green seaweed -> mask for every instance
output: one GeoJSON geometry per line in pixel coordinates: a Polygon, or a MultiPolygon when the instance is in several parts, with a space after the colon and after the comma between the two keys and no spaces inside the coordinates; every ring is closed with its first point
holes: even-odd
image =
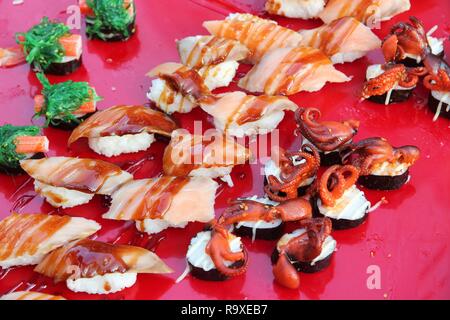
{"type": "Polygon", "coordinates": [[[17,153],[16,148],[15,139],[20,136],[38,136],[40,133],[40,128],[37,126],[15,126],[7,124],[0,127],[0,166],[8,168],[17,168],[20,166],[19,161],[26,158],[26,155],[17,153]]]}

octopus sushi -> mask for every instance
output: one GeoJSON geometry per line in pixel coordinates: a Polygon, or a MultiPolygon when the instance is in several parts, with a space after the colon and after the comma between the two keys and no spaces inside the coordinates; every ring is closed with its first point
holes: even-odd
{"type": "Polygon", "coordinates": [[[32,265],[40,263],[45,256],[52,251],[72,241],[86,238],[98,231],[102,227],[94,221],[78,217],[62,216],[42,214],[20,214],[14,213],[0,221],[0,244],[0,267],[5,268],[16,266],[32,265]]]}
{"type": "Polygon", "coordinates": [[[442,59],[435,56],[429,56],[425,62],[429,74],[424,78],[423,82],[425,87],[430,90],[428,104],[431,110],[435,113],[433,120],[436,121],[440,115],[446,118],[450,119],[450,67],[447,62],[442,59]]]}
{"type": "Polygon", "coordinates": [[[136,226],[139,231],[151,234],[157,233],[169,227],[178,228],[183,228],[190,222],[195,221],[205,223],[214,219],[214,210],[215,196],[218,185],[214,180],[204,177],[179,177],[161,176],[161,177],[150,179],[134,180],[125,184],[113,193],[111,197],[111,204],[108,212],[103,215],[103,218],[115,220],[130,220],[136,222],[136,226]],[[200,189],[202,193],[201,198],[198,198],[198,193],[200,189]]]}
{"type": "Polygon", "coordinates": [[[319,49],[327,55],[335,65],[337,63],[351,62],[364,56],[371,51],[377,49],[381,46],[381,40],[366,26],[353,17],[343,17],[332,22],[311,30],[301,30],[300,33],[303,37],[302,41],[302,45],[319,49]]]}
{"type": "Polygon", "coordinates": [[[97,153],[109,157],[116,156],[125,153],[132,153],[147,150],[155,140],[155,135],[170,137],[172,131],[177,129],[177,125],[170,117],[163,113],[143,106],[119,105],[97,112],[77,127],[72,133],[68,141],[69,146],[81,138],[87,138],[90,148],[97,153]]]}
{"type": "Polygon", "coordinates": [[[371,204],[365,197],[364,192],[358,189],[355,184],[359,176],[359,170],[355,167],[351,165],[340,166],[334,165],[327,169],[321,177],[318,186],[318,194],[317,198],[313,203],[314,210],[316,215],[329,218],[332,222],[333,229],[347,229],[357,227],[365,221],[368,215],[371,204]]]}
{"type": "Polygon", "coordinates": [[[136,9],[134,0],[79,0],[80,11],[86,18],[86,34],[91,39],[99,39],[105,41],[124,41],[130,38],[135,32],[136,9]]]}
{"type": "Polygon", "coordinates": [[[353,17],[372,28],[375,28],[382,21],[390,20],[394,16],[407,11],[410,9],[411,5],[409,0],[329,0],[326,5],[324,10],[318,15],[325,23],[329,23],[337,19],[348,16],[353,17]]]}
{"type": "Polygon", "coordinates": [[[51,21],[45,16],[39,24],[35,25],[31,29],[24,33],[16,33],[16,42],[21,46],[26,57],[26,60],[31,66],[34,71],[57,75],[67,75],[72,73],[78,69],[81,65],[82,59],[82,39],[80,35],[70,33],[69,27],[62,23],[55,21],[51,21]]]}
{"type": "Polygon", "coordinates": [[[15,292],[9,293],[2,296],[0,296],[0,300],[7,300],[11,301],[22,300],[46,300],[44,301],[51,300],[67,300],[61,296],[57,296],[43,293],[39,292],[27,291],[17,291],[15,292]]]}
{"type": "Polygon", "coordinates": [[[66,130],[74,129],[77,125],[86,119],[96,111],[96,103],[102,99],[97,94],[94,88],[90,86],[87,82],[74,82],[70,80],[52,85],[45,76],[44,74],[40,73],[36,75],[43,87],[42,92],[34,97],[34,105],[35,113],[34,117],[44,116],[46,120],[46,125],[66,130]]]}
{"type": "Polygon", "coordinates": [[[231,233],[223,226],[219,224],[215,223],[208,229],[200,232],[192,238],[187,251],[186,258],[190,274],[194,277],[202,280],[213,281],[223,281],[243,274],[246,272],[248,260],[247,252],[240,239],[231,233]]]}
{"type": "Polygon", "coordinates": [[[0,126],[0,172],[12,175],[22,173],[24,173],[20,166],[20,160],[44,158],[44,152],[48,152],[49,148],[49,142],[46,136],[41,135],[41,129],[36,126],[15,126],[8,124],[0,126]]]}
{"type": "Polygon", "coordinates": [[[362,99],[366,99],[376,103],[387,105],[406,101],[411,95],[419,81],[419,77],[426,74],[426,70],[420,67],[412,68],[408,68],[401,64],[386,64],[384,65],[376,64],[368,67],[366,74],[366,78],[367,80],[363,87],[362,94],[361,93],[362,99]]]}
{"type": "Polygon", "coordinates": [[[444,44],[445,38],[438,38],[431,36],[437,28],[437,25],[427,33],[421,21],[415,17],[410,17],[410,22],[401,22],[393,26],[389,35],[384,40],[382,46],[382,51],[386,61],[394,63],[401,63],[408,67],[417,67],[422,66],[425,58],[430,54],[441,57],[441,59],[444,55],[444,44]]]}
{"type": "Polygon", "coordinates": [[[90,294],[107,294],[117,292],[133,286],[137,279],[137,274],[141,273],[156,274],[162,274],[171,273],[172,271],[156,254],[143,248],[134,246],[113,244],[86,239],[74,241],[53,251],[48,255],[35,267],[34,271],[48,277],[53,279],[55,283],[65,282],[68,289],[74,292],[84,292],[90,294]]]}
{"type": "Polygon", "coordinates": [[[152,82],[151,86],[147,95],[150,100],[155,103],[158,108],[169,114],[176,112],[183,113],[189,113],[194,107],[198,106],[197,100],[202,97],[209,95],[211,90],[220,87],[225,87],[229,85],[235,75],[238,63],[235,61],[228,61],[216,65],[206,66],[198,70],[192,69],[177,63],[166,63],[158,66],[146,75],[152,78],[156,77],[152,82]]]}
{"type": "Polygon", "coordinates": [[[95,194],[106,195],[111,195],[113,191],[126,182],[130,181],[133,177],[130,173],[123,171],[117,166],[101,160],[88,159],[65,157],[53,157],[49,158],[34,160],[21,160],[20,163],[23,170],[35,179],[34,186],[36,193],[40,195],[46,199],[48,203],[55,207],[69,208],[87,203],[93,198],[95,194]]]}
{"type": "Polygon", "coordinates": [[[363,140],[348,146],[347,151],[344,150],[344,162],[349,163],[359,168],[360,172],[360,176],[358,182],[367,188],[379,190],[393,190],[398,189],[409,180],[409,168],[417,161],[420,156],[420,150],[414,146],[393,147],[386,139],[378,137],[363,140]]]}
{"type": "Polygon", "coordinates": [[[268,13],[287,17],[292,18],[297,18],[306,19],[317,18],[319,14],[324,8],[327,1],[325,0],[267,0],[265,4],[265,9],[268,13]]]}
{"type": "Polygon", "coordinates": [[[280,148],[278,152],[273,153],[271,159],[264,165],[265,183],[265,191],[269,198],[275,201],[285,201],[290,199],[294,199],[300,196],[304,196],[315,180],[317,172],[320,166],[320,156],[316,148],[309,144],[304,144],[299,152],[292,152],[284,150],[280,148]]]}
{"type": "Polygon", "coordinates": [[[241,78],[238,84],[240,88],[256,93],[264,93],[267,95],[291,95],[303,91],[313,92],[318,91],[324,87],[327,82],[338,83],[346,82],[350,80],[345,74],[335,69],[330,59],[321,51],[317,49],[309,47],[288,47],[273,50],[264,55],[260,61],[247,73],[245,77],[241,78]]]}
{"type": "Polygon", "coordinates": [[[354,136],[357,134],[359,126],[359,121],[355,120],[349,120],[340,122],[334,121],[319,121],[321,115],[320,110],[313,108],[299,108],[296,113],[296,120],[298,127],[298,132],[303,136],[302,143],[303,145],[310,144],[319,150],[320,158],[320,165],[329,166],[335,164],[341,164],[342,161],[339,153],[341,149],[351,142],[354,136]]]}
{"type": "Polygon", "coordinates": [[[261,60],[264,55],[270,51],[277,48],[295,47],[299,46],[302,39],[301,35],[290,29],[278,25],[275,21],[261,18],[250,14],[232,13],[224,20],[207,21],[202,24],[212,35],[238,41],[247,47],[250,52],[246,62],[253,64],[261,60]]]}
{"type": "Polygon", "coordinates": [[[287,97],[262,95],[258,96],[249,95],[240,91],[236,91],[218,95],[202,97],[199,101],[201,108],[207,113],[213,117],[215,128],[228,135],[241,138],[245,136],[251,136],[268,133],[275,129],[283,119],[285,115],[285,111],[295,111],[298,107],[294,102],[290,101],[287,97]]]}
{"type": "Polygon", "coordinates": [[[312,217],[312,211],[309,199],[299,198],[286,201],[281,204],[270,200],[266,198],[259,198],[255,195],[254,197],[239,199],[230,202],[229,206],[223,213],[219,219],[219,223],[223,225],[232,225],[234,233],[239,236],[251,237],[253,241],[256,239],[275,240],[281,237],[284,227],[285,222],[297,221],[312,217]]]}
{"type": "Polygon", "coordinates": [[[216,130],[209,130],[203,135],[191,134],[183,129],[179,129],[172,132],[172,136],[170,144],[166,147],[163,157],[163,171],[165,175],[174,176],[200,176],[213,178],[219,178],[232,187],[233,183],[230,174],[234,166],[244,164],[250,159],[251,155],[250,150],[240,144],[235,140],[224,135],[220,132],[216,130]]]}
{"type": "Polygon", "coordinates": [[[332,230],[332,224],[329,218],[314,218],[300,221],[301,228],[282,236],[278,242],[272,256],[273,272],[276,282],[282,286],[292,289],[297,289],[300,284],[300,277],[297,272],[310,273],[318,272],[329,266],[336,247],[336,241],[330,234],[332,230]]]}

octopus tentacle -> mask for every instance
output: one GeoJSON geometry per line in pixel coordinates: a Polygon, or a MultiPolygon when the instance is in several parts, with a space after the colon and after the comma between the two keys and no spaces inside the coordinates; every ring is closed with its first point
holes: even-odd
{"type": "Polygon", "coordinates": [[[345,191],[353,185],[358,178],[359,174],[359,170],[351,165],[339,166],[341,165],[335,165],[331,167],[322,175],[319,186],[319,192],[320,198],[323,204],[332,208],[335,204],[337,199],[341,198],[345,191]]]}

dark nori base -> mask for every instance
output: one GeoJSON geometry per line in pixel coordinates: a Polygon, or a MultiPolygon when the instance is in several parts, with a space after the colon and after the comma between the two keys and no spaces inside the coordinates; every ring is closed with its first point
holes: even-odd
{"type": "MultiPolygon", "coordinates": [[[[256,228],[255,233],[255,239],[268,240],[274,240],[278,239],[283,235],[284,229],[284,223],[281,223],[280,225],[274,228],[256,228]]],[[[251,228],[244,226],[239,227],[241,228],[236,228],[235,224],[233,231],[234,234],[238,236],[252,238],[253,236],[253,228],[251,228]]]]}
{"type": "Polygon", "coordinates": [[[374,175],[360,176],[357,182],[369,189],[378,190],[394,190],[398,189],[408,181],[409,171],[408,169],[406,172],[401,175],[395,176],[380,176],[374,175]]]}
{"type": "MultiPolygon", "coordinates": [[[[128,28],[129,36],[127,37],[122,34],[118,33],[114,33],[113,37],[107,39],[103,39],[97,36],[98,35],[93,35],[91,36],[87,34],[88,38],[91,39],[96,39],[101,40],[107,42],[112,42],[125,41],[129,39],[135,32],[136,31],[135,18],[128,26],[128,28]]],[[[104,34],[109,34],[113,33],[111,29],[104,29],[100,31],[104,34]]],[[[87,18],[86,23],[87,26],[92,25],[92,24],[87,18]]]]}
{"type": "MultiPolygon", "coordinates": [[[[0,165],[0,173],[2,173],[8,175],[17,175],[25,173],[25,171],[21,168],[20,164],[19,166],[14,168],[10,167],[7,167],[0,165]]],[[[45,157],[45,154],[43,153],[36,153],[30,158],[28,159],[40,159],[45,157]]]]}
{"type": "MultiPolygon", "coordinates": [[[[428,100],[428,105],[429,107],[433,112],[434,115],[437,111],[440,101],[435,98],[434,97],[431,92],[430,92],[428,100]]],[[[440,112],[439,117],[444,117],[448,119],[450,119],[450,110],[448,111],[446,111],[448,104],[444,103],[443,102],[441,108],[440,112]]]]}
{"type": "Polygon", "coordinates": [[[56,124],[55,124],[51,122],[49,124],[51,127],[63,130],[68,131],[74,130],[79,124],[91,116],[94,112],[93,113],[89,113],[79,118],[77,118],[81,121],[79,122],[72,121],[66,122],[61,121],[60,123],[56,124]]]}
{"type": "MultiPolygon", "coordinates": [[[[388,105],[390,104],[403,102],[407,100],[408,100],[412,93],[414,88],[410,89],[412,90],[394,90],[392,91],[388,105]]],[[[387,96],[387,93],[386,93],[382,95],[377,95],[369,97],[368,100],[369,100],[376,103],[385,105],[386,100],[387,96]]]]}
{"type": "MultiPolygon", "coordinates": [[[[306,192],[311,185],[312,184],[308,185],[297,188],[297,196],[300,197],[304,196],[306,193],[306,192]]],[[[281,197],[285,197],[286,195],[286,193],[282,192],[278,192],[277,195],[281,197]]],[[[264,185],[265,187],[268,183],[267,177],[265,175],[264,180],[264,185]]]]}
{"type": "Polygon", "coordinates": [[[112,196],[110,195],[101,195],[101,202],[102,206],[106,208],[110,208],[110,207],[112,203],[112,196]]]}
{"type": "MultiPolygon", "coordinates": [[[[82,62],[82,56],[79,57],[81,58],[77,60],[73,60],[63,63],[53,63],[48,66],[45,70],[43,70],[45,74],[58,75],[68,75],[74,72],[81,66],[82,62]]],[[[33,70],[36,71],[38,70],[33,66],[32,65],[33,70]]]]}
{"type": "Polygon", "coordinates": [[[326,154],[323,152],[319,152],[320,158],[321,166],[327,166],[338,165],[342,164],[342,159],[340,155],[339,151],[333,151],[331,152],[326,154]]]}
{"type": "MultiPolygon", "coordinates": [[[[318,261],[313,265],[312,265],[308,262],[295,261],[294,257],[290,256],[289,255],[289,260],[295,262],[291,262],[294,267],[295,267],[297,271],[305,273],[313,273],[318,272],[324,269],[330,265],[332,257],[334,253],[335,252],[333,252],[325,258],[319,261],[318,261]]],[[[272,253],[271,257],[271,261],[273,265],[278,261],[279,255],[277,248],[275,248],[272,253]]]]}
{"type": "MultiPolygon", "coordinates": [[[[418,63],[417,64],[417,60],[412,58],[407,57],[407,58],[404,59],[398,62],[408,67],[414,68],[417,67],[422,67],[423,65],[423,61],[422,61],[418,63]]],[[[442,52],[435,56],[441,57],[439,58],[444,58],[444,49],[442,52]]]]}
{"type": "Polygon", "coordinates": [[[317,198],[315,198],[314,197],[312,206],[313,208],[313,216],[316,217],[327,217],[331,220],[332,224],[332,228],[335,230],[342,230],[354,228],[360,225],[366,220],[368,216],[368,212],[365,213],[364,216],[359,219],[354,220],[344,219],[335,219],[328,216],[323,215],[319,210],[317,203],[317,198]]]}
{"type": "MultiPolygon", "coordinates": [[[[188,264],[190,268],[190,274],[196,278],[201,280],[210,281],[224,281],[228,279],[229,279],[229,277],[221,273],[216,269],[212,269],[208,271],[206,271],[200,268],[193,266],[188,260],[188,264]]],[[[229,267],[232,268],[237,268],[241,267],[244,263],[243,259],[234,263],[229,267]]]]}

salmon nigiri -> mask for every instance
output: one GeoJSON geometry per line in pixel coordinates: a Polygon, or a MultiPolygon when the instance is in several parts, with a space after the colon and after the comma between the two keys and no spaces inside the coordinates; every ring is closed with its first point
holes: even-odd
{"type": "Polygon", "coordinates": [[[295,111],[298,107],[294,102],[290,101],[287,97],[279,96],[268,96],[264,95],[258,96],[248,95],[241,91],[237,91],[208,97],[200,100],[200,103],[203,110],[214,117],[214,121],[215,127],[226,134],[238,137],[248,136],[267,133],[275,129],[284,118],[285,110],[295,111]]]}
{"type": "Polygon", "coordinates": [[[279,15],[294,18],[309,19],[318,17],[318,14],[323,10],[327,0],[267,0],[265,6],[266,11],[271,14],[279,15]]]}
{"type": "Polygon", "coordinates": [[[325,9],[318,15],[325,23],[329,23],[337,19],[348,16],[354,18],[371,27],[376,27],[376,24],[382,21],[389,20],[394,16],[410,9],[411,5],[409,0],[329,0],[326,5],[325,9]]]}
{"type": "Polygon", "coordinates": [[[125,153],[132,153],[148,149],[155,140],[155,134],[170,137],[171,132],[178,127],[170,117],[163,113],[143,106],[138,106],[123,105],[112,107],[98,112],[79,125],[72,133],[68,141],[69,146],[80,138],[88,138],[90,148],[97,153],[108,157],[115,156],[125,153]]]}
{"type": "Polygon", "coordinates": [[[344,17],[322,26],[315,29],[299,31],[304,36],[301,44],[319,49],[329,57],[333,63],[338,63],[351,62],[362,57],[368,52],[381,47],[381,40],[368,27],[361,23],[357,19],[350,17],[344,17]]]}
{"type": "Polygon", "coordinates": [[[75,292],[85,292],[91,294],[107,294],[117,292],[129,287],[133,286],[136,281],[138,273],[169,273],[173,271],[154,253],[146,249],[134,246],[113,244],[86,239],[74,241],[50,253],[35,267],[34,271],[54,279],[56,283],[65,281],[68,288],[75,292]]]}
{"type": "Polygon", "coordinates": [[[248,14],[238,14],[230,14],[225,20],[207,21],[202,25],[212,34],[216,36],[239,41],[243,44],[250,50],[250,54],[247,60],[251,63],[256,63],[268,52],[276,48],[289,47],[295,47],[299,45],[302,38],[300,34],[290,29],[278,25],[275,21],[264,19],[248,14]]]}
{"type": "Polygon", "coordinates": [[[39,292],[29,291],[18,291],[10,293],[0,296],[0,300],[67,300],[61,296],[57,296],[43,293],[39,292]]]}
{"type": "Polygon", "coordinates": [[[44,197],[52,206],[57,207],[69,208],[89,202],[95,194],[109,195],[122,184],[133,178],[131,174],[122,170],[117,166],[101,160],[64,157],[52,157],[38,160],[21,160],[21,166],[31,177],[35,179],[34,186],[37,193],[44,197]]]}
{"type": "Polygon", "coordinates": [[[112,199],[109,211],[103,215],[103,218],[117,220],[131,220],[136,221],[136,226],[139,230],[150,234],[159,232],[169,227],[175,227],[182,228],[186,226],[188,222],[192,222],[196,221],[206,223],[214,218],[214,209],[215,195],[218,185],[214,180],[204,177],[179,177],[164,176],[152,179],[135,180],[127,183],[112,194],[112,199]],[[196,198],[200,189],[202,193],[202,198],[196,198]]]}
{"type": "Polygon", "coordinates": [[[330,59],[318,49],[307,47],[300,47],[296,48],[286,48],[276,49],[265,55],[262,60],[251,69],[244,78],[239,81],[239,87],[252,92],[262,92],[268,95],[274,95],[278,94],[287,95],[291,95],[301,91],[307,91],[311,92],[320,90],[327,82],[345,82],[351,80],[346,75],[334,68],[330,59]]]}
{"type": "Polygon", "coordinates": [[[203,135],[193,135],[183,129],[179,129],[172,132],[172,136],[170,144],[166,147],[163,158],[163,170],[166,175],[177,176],[201,176],[215,178],[219,177],[233,187],[233,183],[230,174],[234,166],[240,164],[245,164],[251,155],[250,150],[241,145],[231,138],[223,135],[223,133],[217,130],[209,130],[203,135]]]}
{"type": "Polygon", "coordinates": [[[49,252],[71,241],[88,237],[96,232],[101,228],[99,224],[92,220],[76,217],[41,214],[20,214],[14,213],[0,221],[0,267],[7,268],[14,266],[31,265],[39,263],[49,252]]]}

